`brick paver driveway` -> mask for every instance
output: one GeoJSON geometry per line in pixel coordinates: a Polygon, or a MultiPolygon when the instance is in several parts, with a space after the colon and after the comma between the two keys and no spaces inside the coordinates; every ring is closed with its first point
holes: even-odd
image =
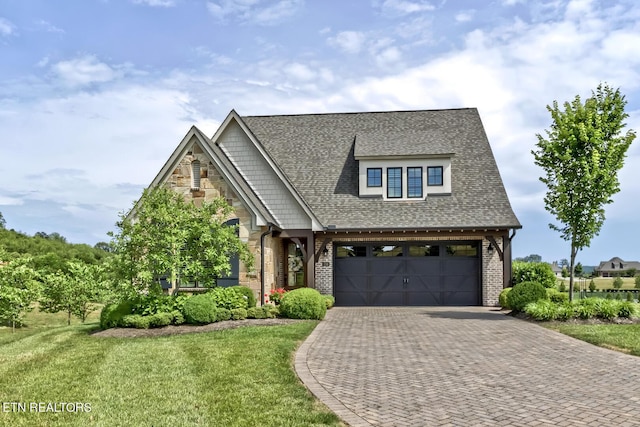
{"type": "Polygon", "coordinates": [[[351,426],[615,426],[640,426],[640,358],[596,347],[527,322],[512,318],[489,308],[333,308],[296,353],[296,371],[310,390],[351,426]]]}

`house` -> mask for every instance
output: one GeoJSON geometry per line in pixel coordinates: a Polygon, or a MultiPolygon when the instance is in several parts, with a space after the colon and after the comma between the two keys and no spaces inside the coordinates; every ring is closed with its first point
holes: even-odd
{"type": "Polygon", "coordinates": [[[557,261],[553,261],[550,265],[553,272],[557,278],[562,278],[562,274],[563,268],[559,266],[557,261]]]}
{"type": "Polygon", "coordinates": [[[275,288],[311,287],[335,296],[337,305],[375,306],[380,305],[497,305],[499,292],[511,282],[511,240],[521,226],[511,207],[477,109],[463,109],[265,116],[242,116],[232,110],[211,138],[192,126],[151,184],[168,186],[196,202],[222,196],[236,209],[233,221],[239,224],[239,236],[249,244],[256,260],[254,270],[248,271],[235,260],[234,274],[225,280],[250,286],[260,296],[275,288]]]}
{"type": "Polygon", "coordinates": [[[608,261],[602,261],[595,270],[599,277],[609,277],[624,276],[627,272],[629,270],[640,272],[640,262],[636,261],[625,261],[618,257],[614,257],[608,261]]]}

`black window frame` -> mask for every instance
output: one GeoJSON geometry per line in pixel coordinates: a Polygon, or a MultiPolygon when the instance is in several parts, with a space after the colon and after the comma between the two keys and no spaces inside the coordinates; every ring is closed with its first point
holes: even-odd
{"type": "MultiPolygon", "coordinates": [[[[403,197],[403,190],[402,171],[402,167],[387,167],[387,198],[392,199],[399,199],[403,197]],[[395,184],[393,187],[390,184],[390,171],[399,171],[399,176],[397,177],[399,180],[398,184],[399,184],[399,195],[390,195],[390,189],[396,189],[398,188],[395,184]]],[[[395,182],[396,177],[394,177],[395,182]]]]}
{"type": "Polygon", "coordinates": [[[370,188],[378,188],[382,187],[382,169],[381,167],[379,168],[367,168],[367,187],[370,188]],[[375,178],[379,179],[379,185],[372,185],[371,183],[371,179],[370,172],[372,172],[377,171],[380,175],[376,177],[374,175],[374,179],[375,178]]]}
{"type": "Polygon", "coordinates": [[[438,186],[442,186],[444,185],[444,181],[443,166],[428,166],[427,169],[427,186],[433,187],[438,186]],[[429,172],[433,170],[439,170],[440,172],[439,176],[440,180],[439,184],[431,182],[432,175],[429,172]]]}
{"type": "MultiPolygon", "coordinates": [[[[422,198],[424,193],[423,184],[423,167],[407,167],[407,198],[422,198]],[[411,171],[414,170],[419,170],[419,176],[418,174],[419,182],[419,189],[420,191],[418,195],[412,195],[412,189],[415,190],[416,186],[412,186],[412,182],[411,171]]],[[[417,177],[413,177],[414,179],[417,177]]]]}

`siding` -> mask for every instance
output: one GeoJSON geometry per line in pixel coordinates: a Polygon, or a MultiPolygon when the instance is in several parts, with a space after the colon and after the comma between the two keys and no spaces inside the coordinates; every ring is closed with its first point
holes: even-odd
{"type": "Polygon", "coordinates": [[[218,144],[248,184],[268,208],[283,229],[311,229],[311,220],[280,179],[246,134],[235,121],[231,121],[218,140],[218,144]]]}

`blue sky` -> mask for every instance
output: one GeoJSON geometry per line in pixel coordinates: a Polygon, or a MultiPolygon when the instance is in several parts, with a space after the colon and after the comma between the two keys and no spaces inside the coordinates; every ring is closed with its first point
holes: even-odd
{"type": "MultiPolygon", "coordinates": [[[[628,128],[640,130],[640,10],[633,0],[606,1],[568,0],[525,1],[521,0],[470,1],[420,0],[63,0],[8,0],[0,3],[0,206],[8,227],[30,234],[40,231],[58,232],[72,242],[92,244],[107,240],[120,211],[127,210],[153,178],[193,123],[210,136],[233,107],[242,115],[428,109],[475,107],[479,110],[515,212],[524,226],[514,238],[514,257],[537,253],[548,261],[569,258],[569,245],[547,226],[554,219],[543,209],[545,188],[530,153],[539,134],[551,125],[545,105],[570,100],[576,95],[588,96],[601,80],[621,89],[628,99],[628,128]]],[[[600,235],[577,258],[588,266],[617,255],[626,260],[640,260],[638,217],[640,141],[631,146],[620,177],[621,189],[607,209],[607,219],[600,235]]]]}

